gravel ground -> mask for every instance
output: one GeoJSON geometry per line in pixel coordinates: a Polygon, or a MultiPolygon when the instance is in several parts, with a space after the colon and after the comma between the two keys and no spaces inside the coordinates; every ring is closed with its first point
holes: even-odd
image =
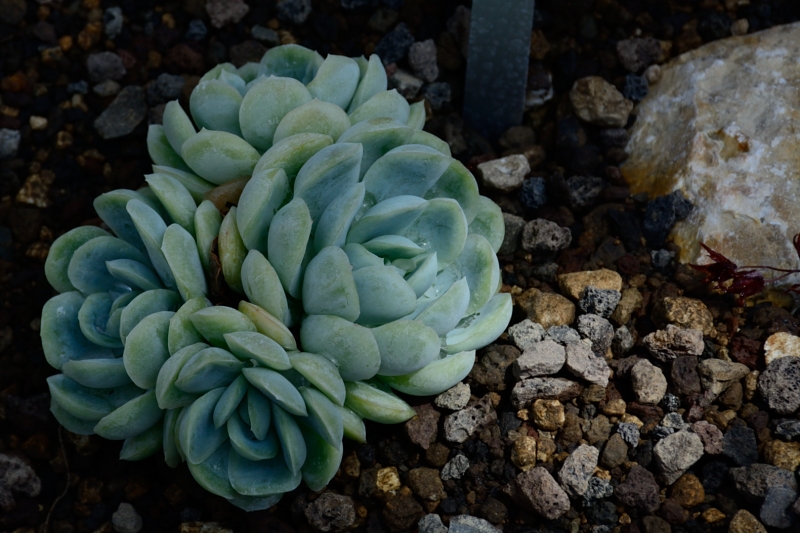
{"type": "Polygon", "coordinates": [[[658,64],[703,43],[800,19],[800,4],[789,0],[632,1],[620,0],[537,1],[524,124],[491,143],[463,127],[460,115],[468,7],[449,0],[289,0],[245,3],[240,0],[78,2],[0,0],[0,443],[0,532],[277,531],[454,532],[661,533],[794,531],[800,523],[796,471],[800,463],[800,357],[799,321],[784,294],[770,294],[739,308],[732,298],[710,294],[692,269],[675,263],[666,234],[690,207],[679,195],[652,200],[631,195],[620,175],[632,106],[658,78],[658,64]],[[158,457],[131,464],[117,460],[120,443],[68,434],[50,416],[45,378],[54,371],[45,363],[38,336],[40,307],[52,295],[42,269],[52,239],[79,224],[100,224],[90,204],[99,193],[118,188],[139,188],[150,167],[144,140],[148,123],[158,123],[166,100],[186,98],[204,71],[219,62],[257,60],[267,48],[291,41],[337,55],[382,54],[393,85],[412,101],[426,99],[429,119],[426,129],[444,138],[506,214],[507,240],[500,252],[504,290],[515,296],[515,313],[508,332],[482,352],[467,382],[435,398],[406,398],[420,414],[402,427],[368,424],[369,444],[346,443],[342,470],[321,495],[300,487],[273,509],[248,515],[200,489],[183,466],[173,471],[158,457]],[[502,172],[491,161],[507,155],[512,163],[502,172]]]}

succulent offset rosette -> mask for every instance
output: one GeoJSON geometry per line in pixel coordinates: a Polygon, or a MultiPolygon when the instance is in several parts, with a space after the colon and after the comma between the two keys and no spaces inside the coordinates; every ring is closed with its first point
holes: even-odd
{"type": "Polygon", "coordinates": [[[413,395],[438,394],[462,380],[474,365],[475,351],[501,335],[511,317],[511,296],[497,292],[501,284],[497,253],[505,228],[499,207],[479,193],[475,179],[461,163],[450,157],[447,143],[421,130],[425,120],[423,103],[410,105],[395,91],[389,91],[381,60],[320,55],[298,45],[271,48],[259,64],[217,66],[205,75],[190,97],[191,119],[176,101],[167,105],[162,126],[150,126],[148,147],[155,166],[143,190],[116,190],[99,196],[93,205],[109,230],[87,226],[68,231],[53,244],[45,267],[48,280],[59,293],[43,308],[41,334],[46,359],[62,373],[49,377],[52,413],[70,431],[124,441],[121,459],[138,460],[161,450],[170,467],[184,462],[201,486],[247,510],[268,508],[303,481],[314,491],[325,487],[340,466],[343,437],[365,441],[364,419],[386,424],[402,422],[415,413],[392,389],[413,395]]]}

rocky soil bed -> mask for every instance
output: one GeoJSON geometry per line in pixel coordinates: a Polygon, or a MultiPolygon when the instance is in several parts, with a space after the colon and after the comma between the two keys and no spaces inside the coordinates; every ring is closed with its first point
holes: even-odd
{"type": "Polygon", "coordinates": [[[469,533],[662,533],[795,531],[800,525],[797,472],[800,462],[800,320],[793,313],[795,302],[783,293],[769,292],[739,307],[732,297],[711,294],[697,272],[675,261],[677,248],[666,239],[672,226],[693,208],[679,193],[653,199],[631,194],[619,171],[638,103],[660,76],[660,65],[707,42],[800,20],[800,6],[791,0],[626,1],[622,0],[537,1],[524,124],[491,143],[465,128],[460,116],[469,10],[455,1],[389,0],[289,0],[245,3],[240,0],[108,1],[0,0],[0,510],[0,532],[284,532],[331,531],[469,533]],[[442,137],[504,211],[507,236],[500,253],[504,290],[515,296],[515,313],[507,333],[481,352],[466,382],[435,398],[408,398],[419,414],[403,426],[368,425],[368,445],[347,444],[340,473],[322,494],[300,487],[270,510],[247,514],[199,488],[184,466],[172,471],[159,456],[134,464],[117,460],[120,444],[60,430],[50,413],[45,378],[53,371],[45,362],[39,342],[39,314],[51,291],[42,272],[49,245],[59,234],[80,224],[100,224],[90,204],[96,195],[115,188],[139,188],[150,167],[144,140],[148,123],[158,123],[166,100],[187,97],[205,70],[218,63],[257,61],[268,47],[290,42],[344,55],[382,54],[393,86],[411,101],[426,100],[429,119],[425,129],[442,137]]]}

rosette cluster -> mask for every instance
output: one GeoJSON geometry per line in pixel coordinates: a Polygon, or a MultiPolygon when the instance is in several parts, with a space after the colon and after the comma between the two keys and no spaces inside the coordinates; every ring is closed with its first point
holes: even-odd
{"type": "Polygon", "coordinates": [[[342,437],[365,441],[364,419],[382,423],[401,423],[415,413],[392,389],[413,395],[436,395],[462,380],[474,366],[475,351],[501,335],[511,316],[511,296],[502,293],[497,253],[505,228],[499,207],[479,193],[475,179],[461,163],[451,157],[446,143],[421,129],[425,119],[423,103],[410,105],[395,91],[387,91],[387,77],[379,58],[322,57],[298,45],[271,48],[259,64],[219,65],[205,75],[190,96],[190,117],[176,101],[167,104],[162,125],[150,126],[147,146],[155,164],[144,189],[110,191],[93,202],[107,229],[85,225],[65,233],[52,246],[44,270],[58,293],[42,309],[41,334],[46,360],[61,373],[48,378],[53,415],[70,431],[124,441],[120,458],[135,461],[161,450],[170,467],[184,462],[201,486],[247,510],[268,508],[303,481],[313,490],[321,490],[335,474],[342,458],[342,437]]]}

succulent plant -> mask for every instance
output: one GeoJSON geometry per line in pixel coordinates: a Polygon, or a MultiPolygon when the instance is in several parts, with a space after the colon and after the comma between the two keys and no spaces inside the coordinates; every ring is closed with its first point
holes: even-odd
{"type": "Polygon", "coordinates": [[[142,190],[116,190],[97,197],[93,206],[109,230],[87,225],[67,232],[54,242],[45,266],[47,278],[58,294],[45,304],[40,333],[47,362],[62,372],[48,378],[53,415],[69,431],[123,441],[120,459],[137,460],[161,450],[172,468],[185,461],[194,478],[206,489],[247,510],[268,508],[303,481],[313,490],[321,490],[336,473],[342,456],[342,437],[365,441],[364,419],[387,424],[405,421],[415,413],[392,389],[411,395],[435,395],[463,380],[474,364],[475,350],[500,336],[511,316],[511,296],[501,293],[497,253],[505,228],[499,207],[479,193],[474,176],[449,154],[448,144],[423,130],[425,109],[388,90],[382,61],[329,56],[324,60],[315,52],[293,44],[270,49],[258,64],[220,65],[207,72],[190,96],[191,120],[177,101],[167,104],[162,125],[150,126],[147,143],[155,169],[142,190]]]}

